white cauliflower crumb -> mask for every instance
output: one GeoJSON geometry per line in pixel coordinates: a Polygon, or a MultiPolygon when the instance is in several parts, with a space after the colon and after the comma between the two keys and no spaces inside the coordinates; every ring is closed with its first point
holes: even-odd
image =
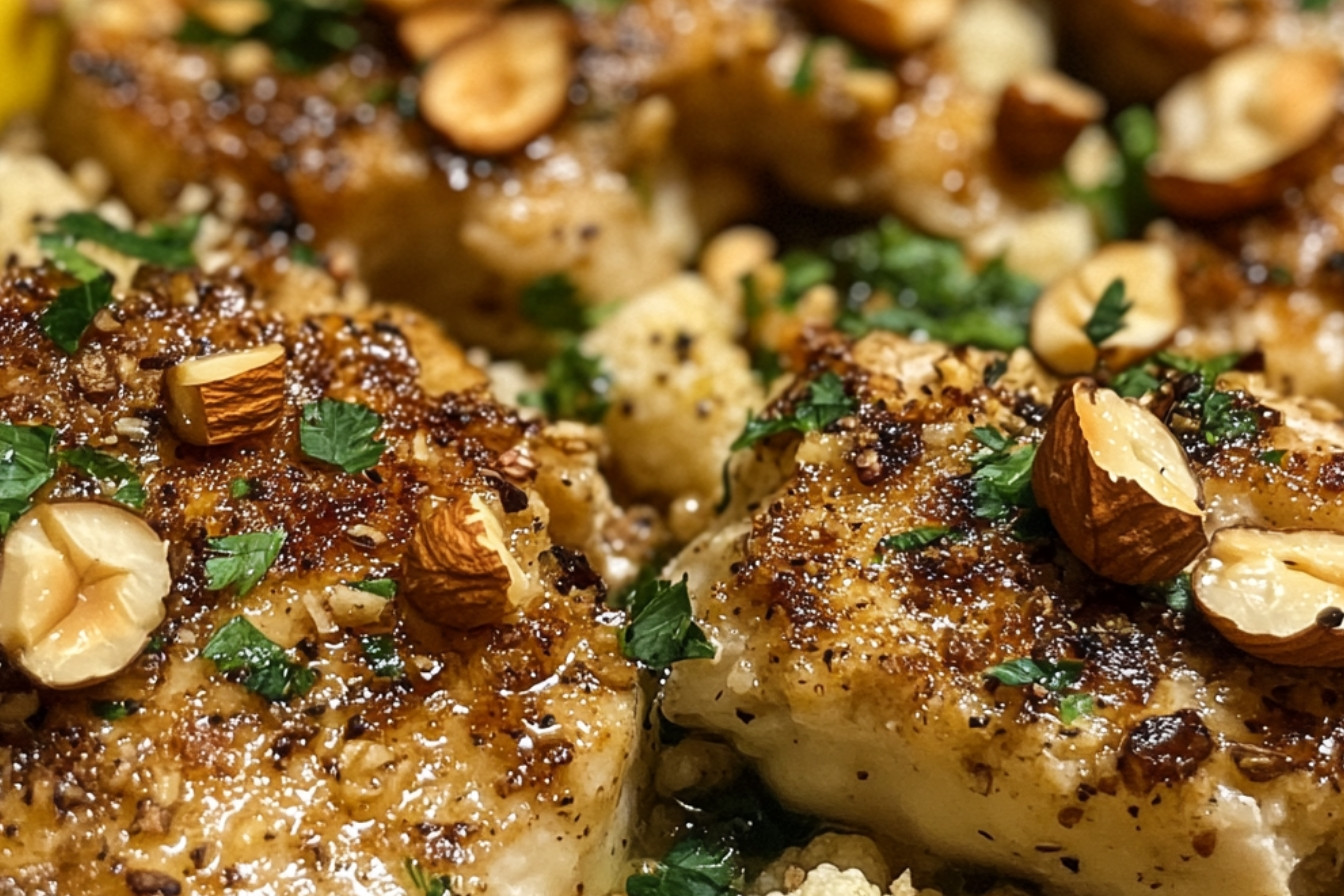
{"type": "Polygon", "coordinates": [[[797,889],[806,873],[825,865],[838,869],[857,871],[862,879],[875,884],[874,895],[880,896],[880,888],[892,879],[890,868],[874,841],[865,836],[849,834],[825,833],[811,840],[806,846],[790,848],[764,870],[754,883],[752,893],[763,894],[778,891],[791,892],[797,889]]]}

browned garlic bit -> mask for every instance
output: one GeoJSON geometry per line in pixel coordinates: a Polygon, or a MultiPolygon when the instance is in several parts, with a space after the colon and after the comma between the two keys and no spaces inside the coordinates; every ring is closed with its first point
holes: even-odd
{"type": "Polygon", "coordinates": [[[1157,417],[1139,405],[1085,380],[1069,386],[1054,410],[1033,465],[1032,488],[1066,545],[1095,572],[1121,583],[1138,584],[1156,582],[1178,574],[1205,546],[1201,489],[1188,464],[1179,442],[1157,417]]]}
{"type": "Polygon", "coordinates": [[[181,439],[192,444],[207,446],[221,444],[266,431],[277,423],[283,410],[286,360],[284,347],[278,344],[267,344],[257,348],[185,360],[169,369],[165,377],[170,425],[181,439]]]}
{"type": "Polygon", "coordinates": [[[1215,218],[1244,211],[1273,200],[1297,180],[1297,162],[1325,135],[1338,114],[1342,64],[1335,54],[1326,50],[1253,46],[1226,54],[1203,71],[1183,79],[1163,97],[1156,109],[1159,127],[1158,149],[1149,166],[1149,184],[1155,198],[1172,213],[1200,218],[1215,218]]]}
{"type": "Polygon", "coordinates": [[[565,111],[573,70],[570,17],[561,10],[530,8],[506,12],[493,25],[452,45],[431,63],[422,82],[420,97],[421,113],[429,124],[464,151],[489,155],[517,150],[546,130],[565,111]]]}
{"type": "Polygon", "coordinates": [[[908,51],[932,40],[950,24],[960,0],[823,0],[812,4],[817,14],[833,28],[848,39],[882,53],[899,53],[908,51]]]}
{"type": "Polygon", "coordinates": [[[1001,94],[996,121],[996,145],[1009,161],[1025,171],[1047,171],[1058,167],[1074,142],[1085,128],[1100,121],[1105,111],[1105,102],[1099,93],[1055,71],[1042,69],[1021,74],[1001,94]]]}
{"type": "Polygon", "coordinates": [[[497,622],[521,603],[526,592],[525,575],[506,542],[503,527],[493,507],[474,494],[465,499],[428,507],[410,543],[403,562],[402,593],[428,621],[455,628],[465,629],[497,622]]]}
{"type": "Polygon", "coordinates": [[[1263,659],[1284,665],[1344,667],[1344,533],[1315,530],[1276,531],[1254,528],[1229,528],[1215,532],[1207,552],[1191,574],[1195,601],[1215,628],[1240,649],[1263,659]]]}
{"type": "Polygon", "coordinates": [[[0,578],[0,642],[15,664],[40,684],[55,688],[74,687],[106,679],[126,667],[138,655],[165,614],[163,602],[171,586],[166,545],[142,519],[121,507],[97,502],[83,501],[41,504],[18,519],[5,537],[0,578]]]}
{"type": "Polygon", "coordinates": [[[1163,244],[1143,242],[1119,242],[1106,245],[1074,271],[1052,284],[1042,295],[1032,312],[1030,342],[1036,356],[1061,375],[1091,373],[1102,359],[1112,371],[1118,371],[1147,356],[1168,342],[1184,320],[1184,304],[1177,282],[1177,263],[1172,250],[1163,244]],[[1124,281],[1126,298],[1131,304],[1120,329],[1101,343],[1100,350],[1091,343],[1084,329],[1107,288],[1117,279],[1124,281]]]}

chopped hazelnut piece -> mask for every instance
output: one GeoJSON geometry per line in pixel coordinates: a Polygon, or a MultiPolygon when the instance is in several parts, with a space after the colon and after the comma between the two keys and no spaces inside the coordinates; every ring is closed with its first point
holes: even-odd
{"type": "Polygon", "coordinates": [[[1084,374],[1093,371],[1101,359],[1113,371],[1121,370],[1156,351],[1171,339],[1184,319],[1184,302],[1178,286],[1176,258],[1170,248],[1160,243],[1122,242],[1106,245],[1080,266],[1048,287],[1032,310],[1030,340],[1032,349],[1047,366],[1062,374],[1084,374]],[[1126,300],[1132,305],[1124,315],[1121,328],[1095,347],[1084,331],[1106,289],[1116,280],[1124,281],[1126,300]]]}
{"type": "Polygon", "coordinates": [[[1332,52],[1316,49],[1253,46],[1225,54],[1206,69],[1178,82],[1156,106],[1159,129],[1158,149],[1149,166],[1149,184],[1155,198],[1170,212],[1197,218],[1216,218],[1245,211],[1273,200],[1297,181],[1300,158],[1322,139],[1337,116],[1342,71],[1340,59],[1332,52]]]}
{"type": "Polygon", "coordinates": [[[1059,167],[1068,151],[1085,128],[1099,121],[1105,113],[1105,102],[1097,92],[1051,69],[1023,73],[1006,87],[1001,96],[995,123],[997,148],[1017,167],[1028,172],[1046,171],[1059,167]]]}
{"type": "Polygon", "coordinates": [[[221,444],[266,431],[277,423],[283,410],[286,360],[283,345],[269,344],[257,348],[186,360],[169,369],[165,379],[168,396],[169,421],[179,437],[189,443],[208,446],[221,444]]]}
{"type": "Polygon", "coordinates": [[[431,508],[422,518],[403,561],[402,592],[426,619],[449,627],[466,629],[499,621],[523,599],[524,573],[505,542],[502,524],[492,508],[475,494],[468,498],[431,508]]]}
{"type": "Polygon", "coordinates": [[[1298,666],[1344,667],[1344,533],[1315,530],[1276,531],[1253,528],[1228,528],[1215,532],[1207,552],[1192,573],[1194,599],[1214,627],[1236,646],[1255,656],[1276,663],[1298,666]]]}
{"type": "Polygon", "coordinates": [[[112,676],[134,661],[165,614],[163,602],[171,586],[166,545],[140,517],[115,505],[84,501],[41,504],[20,518],[5,538],[0,579],[0,642],[14,663],[40,684],[56,688],[80,686],[112,676]]]}
{"type": "Polygon", "coordinates": [[[812,4],[814,10],[828,25],[845,37],[878,52],[895,54],[909,51],[934,39],[950,24],[959,4],[959,0],[824,0],[812,4]]]}
{"type": "Polygon", "coordinates": [[[487,27],[494,20],[496,4],[486,2],[476,3],[452,2],[423,6],[405,14],[397,24],[397,36],[409,56],[418,62],[426,62],[457,42],[487,27]]]}
{"type": "Polygon", "coordinates": [[[1067,546],[1089,567],[1102,576],[1130,585],[1162,581],[1180,572],[1205,546],[1200,485],[1191,472],[1179,442],[1157,417],[1142,407],[1086,380],[1070,384],[1055,407],[1035,459],[1032,474],[1033,491],[1067,546]]]}
{"type": "Polygon", "coordinates": [[[558,9],[530,8],[504,13],[494,25],[451,46],[429,66],[422,83],[420,98],[421,113],[429,124],[462,150],[487,155],[512,152],[544,132],[566,109],[572,73],[570,18],[558,9]]]}

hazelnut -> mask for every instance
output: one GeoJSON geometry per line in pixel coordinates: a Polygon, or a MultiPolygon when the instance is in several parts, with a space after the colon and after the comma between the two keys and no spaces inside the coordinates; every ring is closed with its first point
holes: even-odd
{"type": "Polygon", "coordinates": [[[169,421],[180,439],[193,444],[207,446],[225,443],[265,431],[277,423],[283,410],[286,360],[283,345],[268,344],[252,349],[184,360],[168,370],[165,379],[168,396],[169,421]]]}
{"type": "Polygon", "coordinates": [[[811,5],[821,19],[842,36],[877,52],[895,54],[906,52],[933,40],[950,24],[959,4],[959,0],[825,0],[811,5]]]}
{"type": "Polygon", "coordinates": [[[1032,310],[1030,337],[1031,348],[1044,363],[1060,374],[1085,374],[1095,369],[1101,360],[1112,370],[1121,370],[1150,355],[1171,339],[1184,319],[1184,303],[1178,286],[1176,257],[1170,248],[1160,243],[1119,242],[1104,246],[1083,264],[1048,287],[1032,310]],[[1122,328],[1095,346],[1084,330],[1105,291],[1116,280],[1123,281],[1129,308],[1122,319],[1122,328]]]}
{"type": "Polygon", "coordinates": [[[119,506],[85,501],[41,504],[19,518],[5,538],[0,579],[0,642],[14,663],[40,684],[55,688],[76,687],[108,678],[132,663],[166,613],[162,604],[171,586],[166,545],[142,519],[119,506]]]}
{"type": "Polygon", "coordinates": [[[995,123],[997,147],[1013,165],[1027,172],[1047,171],[1059,167],[1068,151],[1085,128],[1100,121],[1105,111],[1105,103],[1100,94],[1054,70],[1037,70],[1022,74],[1007,86],[1001,95],[995,123]]]}
{"type": "Polygon", "coordinates": [[[1033,465],[1032,487],[1063,541],[1086,565],[1104,577],[1128,584],[1154,583],[1177,574],[1205,547],[1201,491],[1177,439],[1156,416],[1139,405],[1088,381],[1077,381],[1065,388],[1053,411],[1033,465]]]}
{"type": "Polygon", "coordinates": [[[429,124],[463,151],[488,155],[515,151],[545,131],[565,110],[574,67],[571,55],[571,19],[562,11],[545,8],[528,8],[505,13],[491,26],[452,45],[433,61],[423,77],[420,96],[421,113],[429,124]]]}
{"type": "Polygon", "coordinates": [[[453,628],[466,629],[499,621],[522,601],[525,590],[525,575],[506,543],[502,524],[492,507],[476,496],[428,507],[412,537],[404,560],[401,593],[430,621],[453,628]]]}
{"type": "Polygon", "coordinates": [[[1149,186],[1158,203],[1173,213],[1199,218],[1216,218],[1252,209],[1275,199],[1298,180],[1303,155],[1321,140],[1338,114],[1341,63],[1334,53],[1324,49],[1252,46],[1226,54],[1204,70],[1179,81],[1160,101],[1156,110],[1159,128],[1158,149],[1149,164],[1149,186]]]}
{"type": "Polygon", "coordinates": [[[1318,530],[1278,531],[1241,527],[1218,530],[1191,576],[1194,599],[1214,627],[1233,644],[1250,654],[1275,663],[1298,666],[1344,667],[1344,533],[1318,530]]]}

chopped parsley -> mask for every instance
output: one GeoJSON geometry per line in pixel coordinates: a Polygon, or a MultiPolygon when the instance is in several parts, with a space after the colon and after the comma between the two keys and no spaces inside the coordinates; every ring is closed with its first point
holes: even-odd
{"type": "Polygon", "coordinates": [[[115,721],[123,719],[139,711],[140,705],[136,700],[93,700],[90,704],[90,708],[94,715],[106,721],[115,721]]]}
{"type": "Polygon", "coordinates": [[[562,272],[545,275],[533,281],[522,290],[520,297],[520,310],[527,320],[540,328],[552,331],[578,333],[587,329],[591,324],[591,310],[580,301],[580,291],[568,275],[562,272]]]}
{"type": "MultiPolygon", "coordinates": [[[[120,228],[93,212],[71,212],[60,217],[53,224],[54,229],[39,238],[42,248],[52,254],[59,265],[64,266],[61,249],[72,247],[78,241],[93,242],[125,255],[167,268],[185,268],[195,265],[195,258],[191,247],[199,230],[200,217],[191,217],[178,224],[154,224],[148,236],[120,228]]],[[[75,272],[70,271],[81,279],[89,279],[75,272]]]]}
{"type": "Polygon", "coordinates": [[[993,387],[1007,373],[1008,367],[1008,363],[1006,359],[1002,358],[998,358],[987,365],[984,371],[984,382],[987,387],[993,387]]]}
{"type": "Polygon", "coordinates": [[[60,459],[69,466],[98,480],[111,483],[115,489],[111,499],[137,510],[143,508],[147,495],[136,469],[124,460],[84,445],[60,453],[60,459]]]}
{"type": "Polygon", "coordinates": [[[1089,319],[1084,326],[1084,333],[1094,347],[1100,347],[1103,342],[1124,328],[1124,317],[1133,305],[1126,298],[1125,282],[1118,277],[1107,286],[1089,319]]]}
{"type": "Polygon", "coordinates": [[[424,896],[452,896],[451,880],[445,875],[428,875],[415,859],[407,858],[404,862],[404,867],[415,888],[424,896]]]}
{"type": "Polygon", "coordinates": [[[396,680],[405,677],[405,666],[396,649],[395,642],[391,634],[360,635],[360,642],[364,657],[370,669],[376,677],[396,680]]]}
{"type": "Polygon", "coordinates": [[[290,242],[287,253],[289,258],[296,263],[307,267],[318,268],[324,267],[320,253],[310,244],[295,240],[290,242]]]}
{"type": "Polygon", "coordinates": [[[684,839],[671,848],[652,874],[635,874],[626,879],[627,896],[730,896],[733,892],[732,883],[738,872],[731,848],[714,846],[695,839],[684,839]]]}
{"type": "Polygon", "coordinates": [[[246,478],[239,477],[232,480],[229,487],[229,495],[233,498],[242,498],[247,497],[253,493],[253,485],[251,481],[246,478]]]}
{"type": "Polygon", "coordinates": [[[834,371],[827,371],[810,384],[806,396],[795,405],[792,413],[785,417],[761,418],[750,414],[743,431],[731,445],[732,452],[749,447],[771,436],[785,432],[807,433],[823,430],[857,410],[857,402],[846,394],[843,381],[834,371]]]}
{"type": "Polygon", "coordinates": [[[373,594],[386,599],[391,599],[397,594],[397,584],[395,580],[388,578],[369,578],[364,580],[347,582],[348,586],[357,590],[373,594]]]}
{"type": "Polygon", "coordinates": [[[1147,188],[1146,167],[1157,146],[1157,125],[1152,111],[1144,106],[1132,106],[1119,112],[1113,120],[1112,128],[1119,151],[1115,165],[1106,180],[1098,186],[1087,189],[1074,188],[1073,192],[1092,212],[1109,240],[1138,237],[1146,225],[1158,215],[1158,209],[1147,188]]]}
{"type": "Polygon", "coordinates": [[[930,339],[1007,351],[1027,343],[1030,313],[1041,290],[1037,284],[1008,270],[1002,259],[996,259],[977,271],[971,268],[957,243],[915,232],[896,221],[888,218],[873,229],[835,241],[828,254],[837,267],[836,284],[845,305],[838,326],[851,335],[861,335],[874,329],[926,334],[930,339]]]}
{"type": "Polygon", "coordinates": [[[1154,391],[1162,385],[1162,380],[1156,376],[1144,365],[1135,365],[1121,372],[1111,379],[1109,386],[1122,397],[1131,398],[1137,398],[1154,391]]]}
{"type": "Polygon", "coordinates": [[[975,496],[975,510],[977,515],[987,520],[1003,520],[1019,509],[1030,510],[1037,506],[1031,484],[1031,474],[1037,445],[1017,446],[999,431],[989,427],[980,427],[973,431],[974,436],[985,448],[970,458],[975,496]]]}
{"type": "Polygon", "coordinates": [[[18,426],[0,422],[0,533],[7,531],[17,517],[29,508],[33,494],[50,480],[56,472],[57,464],[53,451],[56,435],[55,429],[48,426],[18,426]]]}
{"type": "Polygon", "coordinates": [[[1089,715],[1093,712],[1095,700],[1091,695],[1078,693],[1065,693],[1080,681],[1084,667],[1083,660],[1065,659],[1056,661],[1019,658],[995,665],[985,670],[984,675],[1013,687],[1038,686],[1060,697],[1059,706],[1060,721],[1065,724],[1071,724],[1082,716],[1089,715]]]}
{"type": "Polygon", "coordinates": [[[1204,402],[1201,418],[1201,433],[1207,444],[1212,445],[1248,438],[1257,434],[1258,428],[1256,415],[1250,408],[1241,406],[1241,400],[1236,394],[1220,391],[1213,391],[1204,402]]]}
{"type": "Polygon", "coordinates": [[[267,17],[242,33],[235,34],[220,30],[197,16],[191,14],[175,36],[178,42],[226,47],[248,40],[258,40],[271,48],[280,67],[292,71],[305,71],[321,66],[359,43],[360,33],[353,19],[363,5],[357,0],[266,0],[267,17]]]}
{"type": "Polygon", "coordinates": [[[783,275],[783,282],[777,301],[780,306],[787,309],[795,307],[802,296],[814,287],[828,283],[833,280],[836,274],[836,268],[833,262],[814,253],[796,250],[785,253],[779,260],[783,275]]]}
{"type": "Polygon", "coordinates": [[[358,473],[376,465],[386,449],[386,443],[373,438],[383,424],[381,416],[360,404],[325,398],[317,402],[307,404],[302,408],[299,429],[301,450],[304,455],[314,460],[332,464],[347,473],[358,473]]]}
{"type": "Polygon", "coordinates": [[[316,671],[289,660],[288,652],[269,639],[244,617],[236,616],[220,627],[202,649],[201,656],[213,661],[220,673],[239,673],[240,683],[249,690],[272,702],[283,701],[306,694],[316,681],[316,671]]]}
{"type": "Polygon", "coordinates": [[[954,528],[940,525],[918,527],[899,533],[883,537],[877,544],[878,560],[884,554],[892,552],[905,552],[923,549],[944,540],[958,540],[959,534],[954,528]]]}
{"type": "Polygon", "coordinates": [[[104,269],[62,238],[42,234],[39,238],[39,243],[43,250],[59,268],[82,282],[89,282],[96,279],[105,273],[104,269]]]}
{"type": "Polygon", "coordinates": [[[1141,592],[1148,598],[1163,604],[1173,611],[1180,613],[1188,612],[1193,603],[1193,592],[1190,574],[1183,572],[1170,579],[1144,587],[1141,592]]]}
{"type": "Polygon", "coordinates": [[[39,316],[39,326],[48,337],[68,354],[75,354],[78,350],[83,334],[99,311],[113,302],[112,288],[115,278],[109,273],[104,271],[91,280],[60,290],[55,298],[39,316]]]}
{"type": "Polygon", "coordinates": [[[1314,12],[1327,10],[1334,0],[1299,0],[1299,8],[1303,11],[1310,11],[1314,12]]]}
{"type": "Polygon", "coordinates": [[[286,539],[285,529],[278,529],[207,539],[207,548],[216,555],[207,559],[205,565],[208,590],[222,590],[234,585],[238,597],[246,595],[262,580],[277,557],[286,539]]]}
{"type": "Polygon", "coordinates": [[[612,381],[601,359],[585,354],[576,343],[570,342],[548,362],[543,388],[521,394],[518,398],[523,405],[539,408],[551,419],[570,419],[596,424],[602,420],[610,406],[609,393],[612,381]]]}
{"type": "Polygon", "coordinates": [[[1287,453],[1286,450],[1280,449],[1268,450],[1260,453],[1259,458],[1261,462],[1274,467],[1281,467],[1283,459],[1287,453]]]}
{"type": "Polygon", "coordinates": [[[679,660],[714,657],[716,650],[701,628],[693,621],[691,604],[685,576],[677,583],[658,579],[640,584],[629,597],[630,622],[618,635],[619,644],[625,656],[656,670],[663,670],[679,660]]]}

